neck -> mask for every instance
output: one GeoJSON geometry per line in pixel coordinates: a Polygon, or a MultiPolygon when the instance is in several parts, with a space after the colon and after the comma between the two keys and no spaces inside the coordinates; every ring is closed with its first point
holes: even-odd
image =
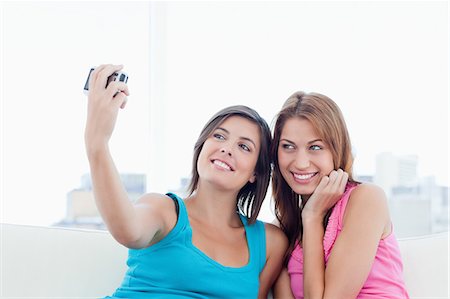
{"type": "Polygon", "coordinates": [[[203,219],[201,220],[208,223],[211,225],[215,225],[223,227],[224,225],[234,227],[243,225],[236,211],[237,197],[237,192],[213,189],[200,184],[194,194],[185,201],[189,212],[189,216],[198,220],[203,219]]]}

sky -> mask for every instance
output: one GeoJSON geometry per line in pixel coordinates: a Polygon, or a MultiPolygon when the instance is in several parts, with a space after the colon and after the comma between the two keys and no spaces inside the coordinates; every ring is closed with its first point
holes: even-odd
{"type": "Polygon", "coordinates": [[[298,90],[321,92],[336,101],[345,116],[354,147],[356,175],[374,175],[376,154],[389,151],[397,155],[418,155],[419,176],[435,176],[438,184],[448,185],[448,112],[449,53],[448,36],[448,6],[447,2],[406,1],[256,2],[118,2],[12,2],[1,2],[1,169],[1,222],[47,225],[60,219],[65,213],[67,191],[79,187],[81,176],[89,171],[83,141],[86,101],[82,88],[90,67],[105,63],[121,63],[129,76],[130,98],[125,110],[121,111],[111,145],[117,167],[122,172],[148,173],[150,190],[160,192],[176,187],[181,177],[189,176],[194,143],[204,123],[219,109],[234,104],[244,104],[253,107],[270,123],[285,99],[298,90]]]}

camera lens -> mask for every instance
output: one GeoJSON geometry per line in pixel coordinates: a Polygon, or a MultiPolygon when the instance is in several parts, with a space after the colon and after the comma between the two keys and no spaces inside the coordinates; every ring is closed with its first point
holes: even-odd
{"type": "Polygon", "coordinates": [[[126,78],[125,74],[121,74],[120,77],[119,81],[124,82],[125,80],[125,76],[126,78]]]}

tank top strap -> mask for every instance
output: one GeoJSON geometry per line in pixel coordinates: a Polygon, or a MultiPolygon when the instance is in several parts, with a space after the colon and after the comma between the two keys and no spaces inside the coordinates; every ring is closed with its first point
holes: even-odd
{"type": "Polygon", "coordinates": [[[182,198],[181,198],[177,195],[173,193],[170,192],[165,194],[170,197],[175,202],[177,215],[177,222],[176,227],[185,228],[188,224],[188,218],[187,211],[186,207],[182,198]]]}
{"type": "Polygon", "coordinates": [[[259,273],[263,270],[266,260],[266,237],[264,223],[258,220],[254,223],[250,225],[247,218],[241,214],[239,214],[243,224],[245,228],[247,240],[249,248],[249,253],[252,260],[257,263],[258,267],[259,273]]]}

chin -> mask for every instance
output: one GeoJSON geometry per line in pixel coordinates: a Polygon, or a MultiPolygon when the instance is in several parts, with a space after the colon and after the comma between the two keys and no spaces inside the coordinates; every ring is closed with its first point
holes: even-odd
{"type": "Polygon", "coordinates": [[[222,178],[213,178],[211,177],[206,180],[218,190],[224,191],[233,190],[235,187],[233,183],[228,180],[226,180],[222,178]]]}
{"type": "Polygon", "coordinates": [[[314,189],[318,186],[301,186],[303,187],[296,186],[296,188],[292,188],[295,193],[303,197],[308,197],[316,190],[314,189]]]}

